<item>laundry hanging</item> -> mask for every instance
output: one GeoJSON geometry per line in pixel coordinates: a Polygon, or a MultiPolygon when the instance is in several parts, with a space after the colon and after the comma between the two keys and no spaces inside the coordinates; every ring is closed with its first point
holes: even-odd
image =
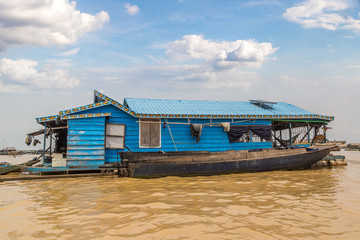
{"type": "Polygon", "coordinates": [[[220,122],[219,124],[222,128],[223,126],[223,128],[225,132],[229,132],[230,130],[230,122],[220,122]]]}
{"type": "Polygon", "coordinates": [[[192,137],[196,137],[196,143],[198,143],[199,142],[202,131],[203,125],[201,124],[190,124],[190,128],[192,136],[192,137]]]}

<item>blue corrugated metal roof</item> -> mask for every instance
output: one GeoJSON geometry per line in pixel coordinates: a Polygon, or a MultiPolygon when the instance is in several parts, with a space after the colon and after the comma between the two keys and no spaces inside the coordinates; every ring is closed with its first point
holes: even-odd
{"type": "MultiPolygon", "coordinates": [[[[318,115],[290,104],[283,102],[279,102],[275,104],[271,102],[264,102],[257,100],[251,100],[253,103],[246,101],[212,101],[190,100],[177,100],[155,99],[125,98],[123,105],[111,98],[95,90],[94,95],[103,101],[76,108],[60,111],[59,114],[63,119],[67,115],[105,106],[106,105],[112,105],[134,117],[155,118],[190,118],[194,119],[201,118],[228,119],[230,118],[241,119],[311,119],[325,121],[335,120],[333,116],[318,115]],[[256,104],[271,104],[274,108],[261,108],[256,104]]],[[[38,122],[47,121],[55,116],[48,117],[36,119],[38,122]]]]}
{"type": "Polygon", "coordinates": [[[130,109],[137,113],[146,114],[180,114],[215,115],[242,115],[242,114],[259,115],[309,115],[313,113],[290,104],[283,102],[279,102],[273,105],[273,109],[265,109],[255,105],[247,101],[212,101],[190,100],[175,100],[153,99],[126,98],[123,104],[127,104],[130,109]]]}

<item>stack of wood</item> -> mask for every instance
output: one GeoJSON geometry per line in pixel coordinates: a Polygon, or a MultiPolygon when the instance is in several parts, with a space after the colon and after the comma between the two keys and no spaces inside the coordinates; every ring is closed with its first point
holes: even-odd
{"type": "Polygon", "coordinates": [[[339,155],[335,156],[331,154],[330,154],[324,158],[320,161],[319,161],[311,166],[311,168],[331,167],[334,166],[346,166],[347,164],[347,162],[345,160],[345,156],[343,156],[339,155]]]}
{"type": "Polygon", "coordinates": [[[351,143],[347,145],[346,150],[353,151],[359,151],[360,149],[360,143],[351,143]]]}

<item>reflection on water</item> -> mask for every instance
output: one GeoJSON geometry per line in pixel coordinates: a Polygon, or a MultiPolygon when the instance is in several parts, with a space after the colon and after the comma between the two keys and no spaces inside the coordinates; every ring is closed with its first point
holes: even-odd
{"type": "Polygon", "coordinates": [[[350,163],[348,167],[329,168],[316,170],[294,171],[280,171],[257,173],[193,177],[170,177],[154,179],[120,179],[115,177],[44,180],[0,183],[0,239],[154,239],[312,239],[360,239],[360,164],[350,163]]]}

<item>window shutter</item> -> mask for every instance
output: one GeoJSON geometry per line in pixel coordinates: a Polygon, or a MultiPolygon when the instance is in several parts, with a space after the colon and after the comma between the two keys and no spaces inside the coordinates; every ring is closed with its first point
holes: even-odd
{"type": "Polygon", "coordinates": [[[107,123],[106,126],[106,136],[105,147],[108,149],[124,149],[125,133],[125,125],[123,124],[119,124],[107,123]]]}
{"type": "Polygon", "coordinates": [[[115,136],[125,136],[125,125],[111,124],[107,124],[106,127],[106,135],[115,136]]]}
{"type": "Polygon", "coordinates": [[[151,123],[151,146],[154,147],[159,147],[160,145],[160,122],[159,124],[155,123],[151,123]]]}
{"type": "Polygon", "coordinates": [[[140,147],[160,147],[161,145],[161,124],[160,119],[141,119],[140,124],[140,147]]]}
{"type": "Polygon", "coordinates": [[[142,123],[141,124],[141,133],[140,142],[141,146],[149,147],[150,145],[150,134],[151,128],[150,129],[151,125],[148,123],[144,123],[146,122],[142,123]]]}
{"type": "Polygon", "coordinates": [[[124,137],[107,136],[106,139],[106,148],[111,149],[124,149],[124,137]]]}

